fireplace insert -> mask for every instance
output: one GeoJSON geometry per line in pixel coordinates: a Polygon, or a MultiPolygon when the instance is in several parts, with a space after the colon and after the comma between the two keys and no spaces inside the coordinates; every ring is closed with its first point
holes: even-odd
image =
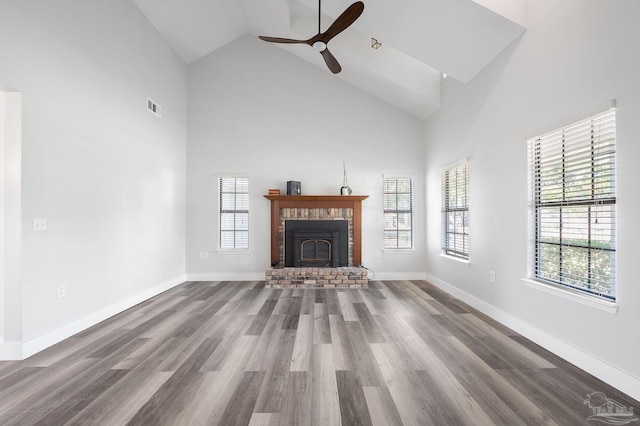
{"type": "Polygon", "coordinates": [[[349,266],[348,241],[348,220],[286,220],[285,225],[285,242],[284,246],[285,260],[285,266],[294,267],[314,266],[319,267],[332,267],[349,266]]]}

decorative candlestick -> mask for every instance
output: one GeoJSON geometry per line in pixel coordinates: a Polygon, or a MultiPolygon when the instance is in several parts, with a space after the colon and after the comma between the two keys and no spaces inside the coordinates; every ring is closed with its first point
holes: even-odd
{"type": "Polygon", "coordinates": [[[351,195],[352,191],[350,187],[348,186],[347,175],[346,165],[344,161],[343,164],[343,185],[340,190],[341,195],[351,195]]]}

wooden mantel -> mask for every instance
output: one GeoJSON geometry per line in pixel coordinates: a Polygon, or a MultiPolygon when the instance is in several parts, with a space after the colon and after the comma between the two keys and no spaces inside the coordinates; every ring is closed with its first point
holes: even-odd
{"type": "Polygon", "coordinates": [[[318,195],[314,196],[292,195],[265,195],[263,196],[271,201],[271,261],[272,265],[279,261],[278,231],[280,224],[280,209],[285,208],[349,208],[353,210],[353,265],[358,266],[362,264],[362,247],[361,243],[362,235],[362,213],[361,202],[369,196],[365,195],[352,195],[348,196],[336,195],[318,195]]]}

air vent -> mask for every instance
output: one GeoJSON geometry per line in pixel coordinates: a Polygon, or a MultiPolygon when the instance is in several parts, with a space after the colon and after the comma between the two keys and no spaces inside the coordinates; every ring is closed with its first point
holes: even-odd
{"type": "Polygon", "coordinates": [[[149,98],[147,98],[147,106],[148,110],[154,114],[159,117],[161,117],[161,106],[157,104],[149,98]]]}

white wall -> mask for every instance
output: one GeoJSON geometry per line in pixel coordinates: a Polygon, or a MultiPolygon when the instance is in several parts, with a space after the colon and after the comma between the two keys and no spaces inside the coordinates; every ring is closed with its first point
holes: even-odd
{"type": "Polygon", "coordinates": [[[0,344],[4,342],[5,304],[5,299],[4,295],[5,291],[5,242],[5,200],[5,158],[5,109],[5,92],[0,89],[0,163],[1,167],[0,172],[0,344]]]}
{"type": "Polygon", "coordinates": [[[21,305],[20,270],[21,243],[20,232],[21,166],[21,94],[3,86],[0,86],[0,264],[0,359],[6,359],[18,347],[14,344],[5,344],[4,342],[15,342],[21,337],[21,305]]]}
{"type": "Polygon", "coordinates": [[[0,10],[0,82],[21,91],[23,100],[22,181],[22,340],[33,350],[46,344],[46,335],[60,337],[104,316],[146,295],[181,281],[184,277],[186,157],[186,67],[130,0],[30,0],[26,1],[3,1],[0,10]],[[148,96],[162,106],[163,117],[159,119],[145,109],[148,96]],[[48,231],[32,231],[32,218],[47,218],[48,231]],[[56,299],[57,285],[66,285],[66,297],[56,299]]]}
{"type": "Polygon", "coordinates": [[[188,190],[187,271],[191,279],[228,279],[240,276],[250,279],[262,279],[270,261],[269,201],[262,196],[271,188],[278,188],[285,194],[287,180],[301,181],[303,195],[338,194],[342,181],[342,162],[346,160],[350,185],[356,194],[370,196],[363,204],[363,263],[378,273],[377,277],[422,277],[424,250],[424,172],[421,124],[417,119],[342,81],[325,70],[321,57],[317,58],[322,67],[311,65],[276,47],[250,36],[245,36],[204,58],[189,65],[188,150],[188,190]],[[376,258],[376,251],[382,250],[382,173],[408,173],[415,176],[416,251],[400,254],[385,252],[382,258],[376,258]],[[217,253],[217,197],[216,178],[222,174],[241,174],[250,176],[250,253],[231,255],[217,253]],[[209,259],[199,259],[199,251],[209,251],[209,259]]]}
{"type": "Polygon", "coordinates": [[[429,278],[504,320],[524,333],[636,397],[640,398],[640,339],[636,330],[640,320],[640,287],[637,277],[637,244],[640,234],[637,217],[640,204],[637,188],[640,172],[636,162],[640,155],[638,136],[640,132],[640,52],[635,41],[640,40],[640,3],[633,0],[565,0],[539,18],[526,34],[465,87],[448,81],[441,110],[426,121],[427,197],[427,244],[426,264],[429,278]],[[612,99],[617,99],[618,183],[618,243],[617,274],[619,311],[615,314],[529,287],[521,280],[527,274],[527,195],[526,138],[570,121],[612,99]],[[466,265],[448,261],[440,256],[440,175],[442,166],[464,157],[470,159],[470,264],[466,265]],[[491,285],[488,279],[490,269],[496,272],[497,282],[491,285]]]}

